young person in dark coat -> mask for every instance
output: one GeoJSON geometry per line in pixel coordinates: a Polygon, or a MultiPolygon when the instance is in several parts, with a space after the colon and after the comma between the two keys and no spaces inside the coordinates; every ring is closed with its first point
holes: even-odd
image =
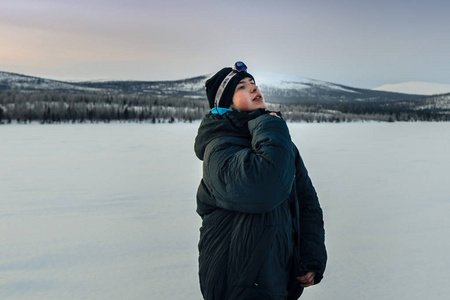
{"type": "Polygon", "coordinates": [[[319,283],[323,276],[327,258],[324,240],[323,214],[314,188],[298,150],[291,140],[288,128],[280,113],[267,111],[265,100],[252,75],[246,72],[246,65],[238,61],[233,68],[223,68],[206,82],[206,91],[211,111],[202,120],[195,142],[195,152],[198,158],[203,161],[203,176],[197,192],[197,211],[202,219],[199,246],[199,271],[200,287],[205,300],[275,299],[298,299],[304,288],[319,283]]]}

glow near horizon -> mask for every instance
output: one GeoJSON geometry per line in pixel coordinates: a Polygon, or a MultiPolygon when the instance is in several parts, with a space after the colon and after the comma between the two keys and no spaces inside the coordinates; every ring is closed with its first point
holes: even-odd
{"type": "Polygon", "coordinates": [[[239,60],[245,61],[251,72],[272,72],[306,77],[354,86],[372,88],[385,84],[412,81],[450,83],[450,35],[446,32],[450,26],[450,3],[443,1],[355,1],[281,1],[277,3],[270,1],[166,1],[70,0],[66,1],[46,0],[17,0],[10,3],[0,3],[0,34],[2,38],[0,50],[0,70],[57,79],[91,80],[99,78],[149,80],[178,79],[212,73],[239,60]]]}

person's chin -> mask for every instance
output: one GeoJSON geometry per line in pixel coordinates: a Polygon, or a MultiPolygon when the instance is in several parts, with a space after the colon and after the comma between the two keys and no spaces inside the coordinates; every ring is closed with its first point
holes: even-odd
{"type": "Polygon", "coordinates": [[[258,103],[255,107],[255,109],[266,109],[266,105],[263,101],[262,103],[258,103]]]}
{"type": "Polygon", "coordinates": [[[259,102],[261,103],[252,103],[252,105],[248,107],[248,108],[244,110],[245,109],[241,109],[241,111],[253,111],[259,109],[266,109],[266,104],[263,102],[259,102]]]}

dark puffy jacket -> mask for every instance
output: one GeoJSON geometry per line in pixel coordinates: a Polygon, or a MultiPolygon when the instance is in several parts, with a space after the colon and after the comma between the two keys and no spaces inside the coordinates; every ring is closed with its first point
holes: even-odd
{"type": "MultiPolygon", "coordinates": [[[[313,186],[297,149],[292,142],[285,122],[263,110],[258,110],[250,113],[233,111],[223,115],[209,114],[204,118],[199,128],[195,143],[195,152],[199,159],[203,161],[203,178],[197,191],[197,212],[204,219],[200,231],[199,254],[199,274],[201,291],[206,300],[272,299],[286,299],[293,280],[292,260],[296,253],[300,258],[299,266],[303,272],[313,271],[317,273],[315,283],[322,279],[326,261],[322,212],[313,186]],[[295,225],[297,219],[300,224],[300,251],[294,252],[294,245],[297,239],[295,225]],[[295,207],[299,208],[300,218],[297,215],[295,207]]],[[[290,299],[296,299],[301,295],[302,288],[296,285],[296,289],[290,299]]]]}

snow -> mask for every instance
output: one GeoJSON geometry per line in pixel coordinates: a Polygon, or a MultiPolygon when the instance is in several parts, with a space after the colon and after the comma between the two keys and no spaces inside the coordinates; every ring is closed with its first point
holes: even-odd
{"type": "MultiPolygon", "coordinates": [[[[199,124],[116,124],[16,125],[0,126],[1,141],[0,146],[0,299],[54,299],[201,299],[197,277],[197,247],[200,219],[195,212],[195,194],[201,175],[201,163],[193,154],[193,142],[199,124]]],[[[338,124],[289,124],[293,140],[298,146],[320,197],[325,216],[326,238],[329,255],[329,263],[322,283],[307,289],[301,299],[416,299],[439,300],[450,294],[450,287],[447,283],[450,274],[449,241],[450,226],[449,209],[450,180],[448,176],[450,136],[450,123],[342,123],[338,124]]]]}
{"type": "Polygon", "coordinates": [[[298,76],[282,74],[274,73],[266,73],[265,72],[252,74],[255,78],[257,85],[261,87],[262,91],[266,88],[285,89],[301,90],[307,88],[311,88],[311,86],[317,86],[330,89],[338,90],[351,93],[355,93],[355,91],[345,88],[342,86],[332,83],[298,76]]]}
{"type": "Polygon", "coordinates": [[[251,74],[255,77],[256,84],[262,86],[266,86],[274,88],[275,87],[281,89],[297,89],[308,88],[310,83],[313,81],[310,79],[298,76],[289,75],[274,73],[266,73],[262,72],[260,73],[251,74]]]}
{"type": "Polygon", "coordinates": [[[16,90],[27,89],[55,90],[62,89],[68,89],[84,91],[88,91],[93,92],[100,90],[96,88],[90,88],[77,86],[72,84],[68,82],[59,81],[48,79],[40,78],[38,77],[26,76],[12,73],[2,72],[0,70],[0,84],[3,82],[9,84],[12,88],[16,90]]]}
{"type": "Polygon", "coordinates": [[[395,84],[389,84],[383,85],[374,89],[374,90],[383,91],[402,93],[413,94],[426,95],[430,95],[443,94],[450,93],[450,84],[437,83],[425,82],[416,82],[407,82],[395,84]]]}

